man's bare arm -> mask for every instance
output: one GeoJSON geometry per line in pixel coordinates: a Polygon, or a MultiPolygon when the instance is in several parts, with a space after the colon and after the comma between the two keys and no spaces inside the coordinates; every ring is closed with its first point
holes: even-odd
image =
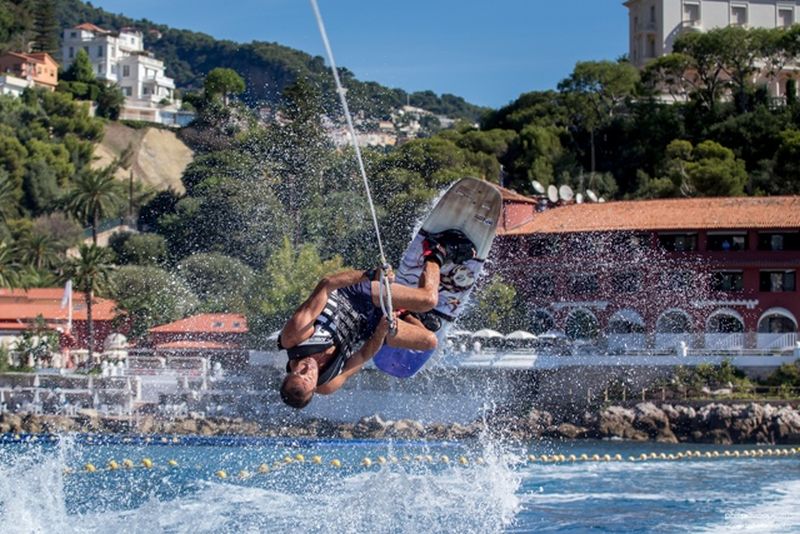
{"type": "Polygon", "coordinates": [[[340,388],[350,377],[359,372],[365,363],[372,359],[382,346],[388,333],[389,329],[388,321],[383,317],[377,327],[373,334],[362,346],[347,362],[342,373],[327,383],[317,388],[316,392],[322,394],[329,394],[334,392],[340,388]]]}

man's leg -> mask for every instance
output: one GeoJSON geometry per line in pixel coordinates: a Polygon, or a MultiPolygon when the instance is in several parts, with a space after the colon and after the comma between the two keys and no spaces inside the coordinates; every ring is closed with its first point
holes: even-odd
{"type": "Polygon", "coordinates": [[[437,343],[437,338],[432,332],[426,329],[418,319],[410,315],[407,315],[397,321],[397,333],[393,336],[389,335],[386,339],[386,344],[391,347],[423,351],[436,349],[437,343]]]}
{"type": "MultiPolygon", "coordinates": [[[[438,289],[440,281],[440,267],[435,261],[425,261],[421,275],[418,288],[414,288],[395,283],[391,283],[392,303],[395,309],[404,309],[416,312],[425,312],[434,308],[438,302],[438,289]]],[[[371,286],[372,300],[375,306],[380,307],[380,291],[379,282],[373,281],[371,286]]]]}

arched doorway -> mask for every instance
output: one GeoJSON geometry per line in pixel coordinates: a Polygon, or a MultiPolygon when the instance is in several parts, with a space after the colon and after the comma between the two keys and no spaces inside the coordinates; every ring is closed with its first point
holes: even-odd
{"type": "Polygon", "coordinates": [[[656,325],[656,333],[655,346],[659,349],[673,349],[683,343],[688,347],[693,346],[692,320],[688,313],[683,310],[677,308],[673,308],[662,313],[657,320],[656,325]]]}
{"type": "Polygon", "coordinates": [[[548,311],[541,309],[536,309],[529,313],[526,321],[527,330],[534,334],[539,335],[552,330],[555,328],[555,322],[553,316],[548,311]]]}
{"type": "Polygon", "coordinates": [[[565,333],[571,340],[591,341],[597,338],[599,331],[599,323],[596,317],[590,311],[583,309],[575,309],[568,316],[565,323],[565,333]]]}
{"type": "Polygon", "coordinates": [[[622,309],[614,313],[609,320],[607,328],[608,350],[614,352],[623,352],[627,350],[644,348],[645,344],[645,336],[644,332],[645,326],[644,320],[638,312],[632,309],[622,309]]]}
{"type": "Polygon", "coordinates": [[[763,313],[758,322],[757,347],[760,349],[777,349],[779,350],[794,347],[797,341],[797,335],[798,325],[795,316],[789,311],[783,308],[771,308],[763,313]]]}
{"type": "Polygon", "coordinates": [[[705,349],[718,349],[723,350],[744,348],[744,321],[741,315],[737,312],[731,309],[720,309],[713,312],[707,319],[705,333],[705,349]]]}

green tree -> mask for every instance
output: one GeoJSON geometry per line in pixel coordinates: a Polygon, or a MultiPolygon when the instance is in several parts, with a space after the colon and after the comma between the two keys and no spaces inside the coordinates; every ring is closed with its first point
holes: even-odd
{"type": "Polygon", "coordinates": [[[667,148],[667,159],[658,183],[653,185],[668,194],[679,194],[687,196],[743,196],[748,177],[743,161],[737,159],[731,150],[713,141],[705,141],[694,147],[689,141],[675,140],[667,148]],[[672,183],[672,190],[667,187],[667,180],[672,183]]]}
{"type": "Polygon", "coordinates": [[[245,83],[241,76],[233,69],[218,67],[210,71],[206,77],[204,83],[204,89],[205,93],[208,98],[213,98],[217,96],[221,96],[225,104],[228,104],[230,95],[243,93],[245,89],[245,83]]]}
{"type": "Polygon", "coordinates": [[[159,324],[168,323],[187,316],[197,308],[197,298],[180,278],[160,268],[152,266],[131,266],[119,267],[113,274],[111,296],[117,302],[119,309],[124,312],[130,325],[130,335],[136,339],[144,338],[150,328],[159,324]]]}
{"type": "Polygon", "coordinates": [[[474,330],[485,328],[508,332],[513,330],[520,324],[520,308],[517,301],[517,293],[513,286],[509,285],[499,276],[495,275],[488,283],[477,290],[472,297],[475,302],[459,322],[467,328],[474,330]]]}
{"type": "Polygon", "coordinates": [[[5,223],[19,214],[18,207],[18,199],[15,187],[6,170],[0,168],[0,222],[5,223]]]}
{"type": "Polygon", "coordinates": [[[55,11],[55,3],[51,0],[36,0],[34,7],[34,36],[33,49],[37,52],[45,52],[55,56],[58,52],[59,26],[55,11]]]}
{"type": "Polygon", "coordinates": [[[326,261],[322,261],[315,247],[309,244],[302,245],[298,248],[294,247],[288,239],[284,239],[283,244],[272,253],[262,270],[257,273],[248,295],[248,322],[251,332],[257,337],[266,337],[281,326],[310,293],[323,276],[341,269],[342,265],[340,256],[326,261]]]}
{"type": "Polygon", "coordinates": [[[79,221],[91,226],[93,242],[96,246],[97,240],[97,229],[101,220],[116,214],[125,204],[125,193],[122,186],[114,177],[114,173],[121,163],[116,161],[101,169],[85,169],[76,176],[70,189],[66,194],[65,203],[68,211],[74,215],[79,221]]]}
{"type": "Polygon", "coordinates": [[[115,253],[119,264],[152,265],[156,266],[165,264],[167,260],[167,245],[166,240],[163,236],[153,233],[146,233],[138,234],[130,232],[119,232],[112,235],[108,242],[110,247],[115,253]]]}
{"type": "Polygon", "coordinates": [[[176,271],[178,275],[189,287],[201,302],[200,309],[206,312],[219,312],[223,313],[238,312],[244,312],[246,307],[246,297],[253,279],[254,273],[248,266],[235,258],[216,253],[202,253],[187,257],[178,264],[176,271]]]}
{"type": "Polygon", "coordinates": [[[21,263],[38,271],[53,270],[63,261],[59,253],[59,245],[55,238],[49,234],[35,231],[27,231],[23,235],[16,243],[17,253],[21,263]]]}
{"type": "Polygon", "coordinates": [[[116,85],[109,85],[101,84],[99,88],[96,100],[97,108],[97,115],[112,120],[118,120],[123,105],[125,101],[125,97],[120,87],[116,85]]]}
{"type": "Polygon", "coordinates": [[[77,52],[73,61],[62,77],[63,80],[68,81],[87,83],[91,83],[95,80],[95,76],[89,56],[85,50],[81,48],[77,52]]]}
{"type": "Polygon", "coordinates": [[[590,171],[593,177],[596,170],[595,130],[612,117],[621,104],[633,95],[639,81],[639,74],[637,69],[627,62],[596,61],[594,62],[578,62],[570,77],[560,82],[559,89],[568,97],[568,105],[572,110],[576,121],[590,133],[590,171]]]}
{"type": "Polygon", "coordinates": [[[800,194],[800,131],[792,129],[793,130],[787,130],[782,133],[780,146],[776,152],[774,164],[776,177],[771,186],[773,189],[769,192],[780,194],[800,194]]]}
{"type": "Polygon", "coordinates": [[[20,286],[20,266],[17,261],[13,250],[4,240],[0,244],[0,287],[9,289],[20,286]]]}
{"type": "Polygon", "coordinates": [[[108,292],[111,288],[111,274],[114,267],[112,263],[113,258],[110,250],[93,245],[80,244],[78,251],[78,257],[73,259],[68,263],[65,274],[66,279],[72,279],[76,290],[84,293],[87,316],[87,337],[90,361],[93,361],[93,354],[95,347],[95,335],[93,319],[93,306],[96,295],[108,292]]]}
{"type": "Polygon", "coordinates": [[[694,94],[714,116],[716,112],[716,106],[719,96],[727,81],[725,69],[725,43],[719,30],[712,30],[708,32],[687,32],[677,38],[673,47],[674,52],[684,55],[690,61],[685,65],[690,72],[686,75],[692,78],[695,89],[694,94]]]}
{"type": "Polygon", "coordinates": [[[24,330],[20,338],[16,343],[13,350],[25,358],[23,361],[29,361],[33,362],[33,366],[37,367],[41,364],[49,364],[53,353],[59,348],[59,336],[47,323],[42,315],[38,315],[30,325],[30,327],[24,330]]]}

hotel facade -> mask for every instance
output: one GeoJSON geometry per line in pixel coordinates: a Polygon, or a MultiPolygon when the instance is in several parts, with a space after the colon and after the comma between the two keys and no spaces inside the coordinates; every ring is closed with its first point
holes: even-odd
{"type": "Polygon", "coordinates": [[[572,341],[606,353],[682,350],[781,352],[796,348],[800,300],[796,281],[800,265],[800,197],[703,198],[573,204],[538,211],[548,204],[508,192],[504,194],[506,208],[494,253],[505,260],[495,263],[495,271],[516,288],[524,304],[525,328],[534,334],[560,334],[572,341]]]}

